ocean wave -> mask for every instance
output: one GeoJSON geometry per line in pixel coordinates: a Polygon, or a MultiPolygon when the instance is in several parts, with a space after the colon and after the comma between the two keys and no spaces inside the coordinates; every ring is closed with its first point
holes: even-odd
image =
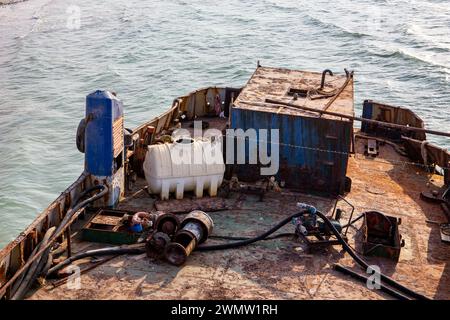
{"type": "Polygon", "coordinates": [[[434,10],[434,13],[445,13],[449,11],[449,7],[448,2],[447,0],[442,1],[442,3],[429,1],[408,0],[399,0],[400,2],[404,2],[406,5],[411,6],[415,6],[423,9],[434,10]]]}
{"type": "Polygon", "coordinates": [[[450,65],[436,61],[422,53],[415,52],[411,49],[403,48],[397,48],[389,49],[385,47],[381,49],[386,52],[382,53],[383,52],[376,52],[370,51],[373,55],[384,58],[401,58],[401,59],[414,61],[434,66],[439,67],[446,73],[450,70],[450,65]]]}
{"type": "Polygon", "coordinates": [[[267,0],[263,2],[269,5],[267,6],[271,9],[274,9],[287,12],[291,12],[294,10],[298,10],[298,6],[296,6],[286,5],[285,3],[281,3],[278,1],[271,1],[267,0]]]}
{"type": "Polygon", "coordinates": [[[20,35],[16,35],[15,38],[19,40],[27,38],[31,34],[39,30],[39,26],[43,23],[44,19],[44,10],[56,0],[45,0],[42,2],[37,2],[37,3],[25,1],[20,1],[20,3],[16,3],[17,6],[24,6],[32,3],[31,11],[26,14],[28,14],[27,18],[31,21],[30,25],[26,25],[26,31],[20,35]]]}
{"type": "Polygon", "coordinates": [[[370,34],[358,31],[351,30],[347,28],[334,23],[329,22],[321,19],[310,14],[305,14],[305,15],[312,24],[316,26],[322,27],[326,29],[332,28],[333,29],[337,29],[346,35],[358,39],[371,36],[370,34]]]}
{"type": "MultiPolygon", "coordinates": [[[[431,48],[441,52],[450,52],[450,45],[449,38],[448,34],[447,35],[430,35],[426,33],[425,29],[415,23],[407,28],[406,33],[412,35],[416,41],[419,41],[425,44],[430,46],[431,48]]],[[[448,29],[446,33],[450,33],[448,29]]]]}

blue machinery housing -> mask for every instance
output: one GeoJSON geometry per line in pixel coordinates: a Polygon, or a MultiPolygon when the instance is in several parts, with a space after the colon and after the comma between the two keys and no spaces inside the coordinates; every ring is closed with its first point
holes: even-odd
{"type": "Polygon", "coordinates": [[[124,158],[123,111],[123,103],[111,92],[98,90],[90,94],[86,98],[86,126],[84,134],[85,136],[85,170],[92,175],[94,184],[106,184],[109,189],[108,206],[113,206],[118,202],[123,189],[124,182],[123,181],[124,174],[123,169],[124,158]]]}

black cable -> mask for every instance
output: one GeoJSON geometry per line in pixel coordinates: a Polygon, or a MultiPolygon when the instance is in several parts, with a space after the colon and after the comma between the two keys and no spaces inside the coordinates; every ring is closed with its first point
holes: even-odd
{"type": "Polygon", "coordinates": [[[81,193],[80,194],[76,199],[74,202],[74,205],[71,207],[73,207],[79,203],[80,199],[81,199],[92,192],[98,190],[104,190],[102,189],[107,186],[102,185],[96,185],[92,187],[91,187],[88,189],[87,189],[81,193]]]}
{"type": "MultiPolygon", "coordinates": [[[[252,238],[223,244],[206,246],[199,246],[195,249],[199,251],[222,250],[235,248],[247,245],[264,239],[288,223],[294,218],[303,215],[305,211],[296,213],[284,219],[274,227],[259,236],[252,238]]],[[[342,237],[335,227],[323,213],[316,211],[316,214],[321,218],[343,246],[344,250],[350,254],[350,255],[359,265],[367,270],[369,266],[365,261],[358,256],[342,237]]],[[[429,298],[406,287],[397,282],[391,278],[381,273],[380,274],[381,279],[393,287],[406,294],[414,298],[424,300],[428,300],[429,298]]]]}
{"type": "MultiPolygon", "coordinates": [[[[349,253],[356,262],[362,267],[367,270],[369,266],[365,261],[358,256],[342,237],[330,221],[322,212],[316,211],[316,213],[319,217],[323,219],[323,220],[336,237],[343,247],[345,251],[349,253]]],[[[425,300],[429,300],[429,298],[406,287],[397,282],[391,278],[381,273],[380,274],[381,279],[393,287],[406,294],[417,299],[425,300]]]]}
{"type": "Polygon", "coordinates": [[[242,240],[223,244],[215,245],[203,246],[199,246],[194,250],[200,251],[223,250],[230,249],[243,246],[262,240],[266,238],[288,223],[294,218],[303,215],[305,211],[301,211],[303,212],[296,213],[289,216],[284,219],[278,224],[262,234],[256,237],[242,240]]]}
{"type": "MultiPolygon", "coordinates": [[[[247,240],[252,238],[250,237],[243,237],[227,236],[215,235],[211,235],[213,236],[209,236],[209,238],[220,239],[237,241],[238,240],[247,240]]],[[[272,240],[285,237],[292,237],[297,235],[294,233],[282,233],[269,237],[267,237],[261,240],[272,240]]]]}
{"type": "Polygon", "coordinates": [[[73,262],[87,257],[96,256],[112,255],[129,254],[139,254],[145,252],[145,245],[138,245],[140,246],[132,245],[123,245],[125,246],[110,247],[98,249],[90,250],[76,254],[68,258],[57,265],[49,269],[47,276],[48,276],[60,270],[73,262]]]}
{"type": "MultiPolygon", "coordinates": [[[[79,209],[80,208],[75,208],[76,205],[78,207],[78,204],[82,198],[96,190],[100,190],[101,192],[90,199],[85,200],[84,202],[83,200],[84,204],[88,204],[98,199],[104,195],[107,191],[103,185],[96,185],[84,191],[78,196],[74,202],[73,206],[69,209],[66,215],[68,215],[79,210],[79,209]]],[[[66,248],[62,246],[58,247],[50,253],[54,256],[58,256],[65,252],[66,248]]]]}
{"type": "MultiPolygon", "coordinates": [[[[21,278],[18,279],[14,285],[11,290],[11,300],[21,300],[24,296],[32,284],[35,282],[38,275],[42,269],[44,260],[42,258],[39,260],[37,260],[31,264],[27,271],[22,274],[21,278]]],[[[56,228],[52,227],[47,230],[42,240],[36,247],[34,254],[42,247],[46,245],[51,237],[54,233],[56,228]]],[[[43,254],[48,256],[49,248],[43,254]]]]}
{"type": "MultiPolygon", "coordinates": [[[[108,189],[105,185],[97,185],[81,193],[73,207],[68,210],[65,216],[56,229],[45,241],[45,243],[40,243],[39,248],[43,247],[49,243],[53,242],[56,238],[55,236],[61,231],[76,212],[94,201],[102,197],[107,193],[108,189]],[[79,199],[96,190],[100,190],[100,192],[93,196],[80,202],[79,199]]],[[[23,271],[23,275],[20,280],[21,282],[17,290],[12,298],[16,300],[22,299],[29,287],[35,282],[37,277],[42,271],[44,265],[47,261],[50,253],[50,248],[47,248],[41,255],[30,267],[23,271]]],[[[33,258],[34,254],[32,254],[29,258],[33,258]]]]}
{"type": "MultiPolygon", "coordinates": [[[[350,276],[362,282],[367,283],[367,282],[369,278],[345,267],[339,264],[334,264],[333,266],[334,270],[338,271],[342,273],[350,276]]],[[[385,284],[380,284],[380,290],[400,300],[411,300],[410,298],[396,291],[391,288],[384,285],[385,284]]]]}

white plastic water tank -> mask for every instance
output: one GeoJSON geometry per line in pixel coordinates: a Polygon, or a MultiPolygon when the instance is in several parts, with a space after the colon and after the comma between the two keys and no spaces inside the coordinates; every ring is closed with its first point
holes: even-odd
{"type": "Polygon", "coordinates": [[[205,189],[207,189],[210,196],[216,196],[218,188],[222,183],[225,170],[225,165],[223,159],[221,139],[216,138],[200,140],[194,140],[190,138],[181,138],[173,143],[158,144],[149,146],[144,162],[143,167],[150,193],[159,194],[162,200],[168,199],[170,193],[174,192],[177,199],[182,199],[185,191],[194,191],[196,197],[202,197],[205,189]]]}

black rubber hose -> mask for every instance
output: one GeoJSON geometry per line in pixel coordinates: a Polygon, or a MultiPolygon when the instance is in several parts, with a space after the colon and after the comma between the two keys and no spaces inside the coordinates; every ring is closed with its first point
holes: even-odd
{"type": "MultiPolygon", "coordinates": [[[[70,208],[61,222],[58,227],[54,234],[56,235],[61,231],[76,212],[82,208],[86,207],[86,206],[92,202],[97,200],[104,196],[108,191],[108,190],[107,186],[103,185],[98,185],[84,191],[77,200],[77,204],[70,208]],[[100,192],[89,198],[80,202],[79,199],[90,193],[96,190],[100,190],[100,192]]],[[[55,239],[50,239],[53,240],[55,239]]]]}
{"type": "MultiPolygon", "coordinates": [[[[21,300],[24,296],[30,287],[36,280],[37,276],[38,276],[42,269],[43,259],[34,261],[25,273],[23,275],[18,282],[17,285],[13,286],[11,294],[11,300],[21,300]]],[[[43,238],[41,242],[37,245],[35,253],[42,247],[46,245],[51,237],[54,233],[56,228],[54,227],[48,229],[43,238]]],[[[48,256],[49,249],[44,253],[48,256]]]]}
{"type": "MultiPolygon", "coordinates": [[[[303,215],[305,211],[296,213],[286,218],[269,230],[259,236],[252,238],[240,241],[217,245],[203,246],[196,247],[196,250],[200,251],[223,250],[235,248],[247,245],[264,239],[288,223],[294,218],[303,215]]],[[[327,217],[322,213],[316,210],[316,213],[325,223],[334,234],[342,245],[346,252],[348,252],[358,264],[367,270],[369,266],[365,261],[358,256],[342,237],[341,235],[327,217]]],[[[383,274],[380,274],[381,279],[393,287],[406,294],[417,299],[428,300],[429,298],[410,289],[402,285],[391,278],[383,274]]]]}
{"type": "Polygon", "coordinates": [[[102,189],[107,186],[102,185],[96,185],[94,186],[89,188],[84,191],[78,196],[74,202],[74,206],[78,204],[80,200],[81,199],[88,194],[92,193],[93,191],[100,190],[104,190],[102,189]]]}
{"type": "Polygon", "coordinates": [[[247,245],[258,241],[263,240],[269,236],[288,223],[292,221],[293,218],[303,215],[305,211],[301,211],[303,212],[296,213],[289,216],[284,219],[279,223],[264,233],[256,237],[238,241],[223,244],[215,245],[203,246],[199,246],[194,250],[199,251],[224,250],[235,248],[247,245]]]}
{"type": "MultiPolygon", "coordinates": [[[[243,237],[227,236],[215,235],[211,235],[213,236],[209,236],[209,238],[220,239],[236,241],[239,240],[247,240],[252,238],[250,237],[243,237]]],[[[292,237],[297,235],[294,233],[282,233],[269,237],[267,237],[261,240],[272,240],[285,237],[292,237]]]]}
{"type": "MultiPolygon", "coordinates": [[[[338,271],[342,273],[350,276],[362,282],[363,282],[367,283],[368,279],[368,277],[355,272],[343,266],[338,264],[334,264],[333,266],[334,270],[338,271]]],[[[400,300],[411,300],[410,298],[388,287],[383,284],[380,284],[380,290],[400,300]]]]}
{"type": "Polygon", "coordinates": [[[111,255],[132,254],[140,254],[145,252],[145,245],[126,245],[124,246],[110,247],[92,250],[90,250],[76,254],[65,260],[57,265],[48,270],[47,276],[48,276],[58,271],[67,266],[75,261],[88,257],[97,256],[111,255]]]}
{"type": "MultiPolygon", "coordinates": [[[[349,253],[356,262],[362,267],[367,270],[369,266],[365,261],[358,256],[342,237],[341,235],[330,221],[322,212],[316,211],[316,214],[321,218],[322,218],[325,223],[334,234],[339,241],[342,245],[345,251],[349,253]]],[[[408,295],[417,299],[425,300],[429,300],[429,298],[406,287],[389,277],[381,273],[380,274],[381,279],[387,283],[391,286],[408,295]]]]}
{"type": "MultiPolygon", "coordinates": [[[[90,188],[82,192],[77,198],[74,202],[74,206],[73,206],[68,210],[67,215],[71,215],[73,212],[77,212],[81,207],[77,205],[81,199],[87,195],[93,192],[93,191],[100,190],[101,192],[83,202],[84,206],[98,199],[104,195],[107,191],[103,185],[97,185],[95,186],[90,188]]],[[[50,253],[55,257],[58,256],[65,252],[67,249],[63,246],[59,247],[50,253]]]]}
{"type": "MultiPolygon", "coordinates": [[[[76,212],[80,209],[86,206],[90,203],[100,198],[107,193],[107,186],[99,185],[84,191],[77,200],[75,206],[69,209],[65,217],[56,229],[52,231],[50,235],[39,244],[38,249],[44,246],[55,238],[54,235],[62,229],[73,215],[76,212]],[[100,190],[100,192],[93,196],[79,203],[79,199],[92,192],[96,190],[100,190]]],[[[47,263],[50,251],[50,247],[45,251],[44,251],[40,258],[33,263],[28,269],[27,273],[19,287],[12,297],[12,300],[21,300],[28,290],[30,286],[34,283],[39,275],[42,271],[44,266],[45,266],[44,262],[47,263]]]]}
{"type": "MultiPolygon", "coordinates": [[[[39,259],[42,259],[38,262],[41,266],[41,260],[44,259],[47,261],[48,255],[50,250],[48,250],[54,242],[57,237],[61,236],[62,230],[65,226],[71,220],[78,210],[86,206],[92,202],[102,197],[107,193],[108,189],[105,185],[98,185],[87,190],[82,193],[78,199],[80,199],[87,194],[95,190],[100,190],[99,193],[81,202],[77,202],[75,206],[69,209],[57,228],[45,245],[41,245],[38,250],[33,252],[30,256],[27,261],[5,285],[0,288],[2,293],[1,292],[0,297],[4,295],[8,286],[12,285],[20,276],[20,282],[24,279],[24,275],[29,269],[32,264],[39,259]]],[[[32,278],[37,277],[34,274],[32,278]]]]}

